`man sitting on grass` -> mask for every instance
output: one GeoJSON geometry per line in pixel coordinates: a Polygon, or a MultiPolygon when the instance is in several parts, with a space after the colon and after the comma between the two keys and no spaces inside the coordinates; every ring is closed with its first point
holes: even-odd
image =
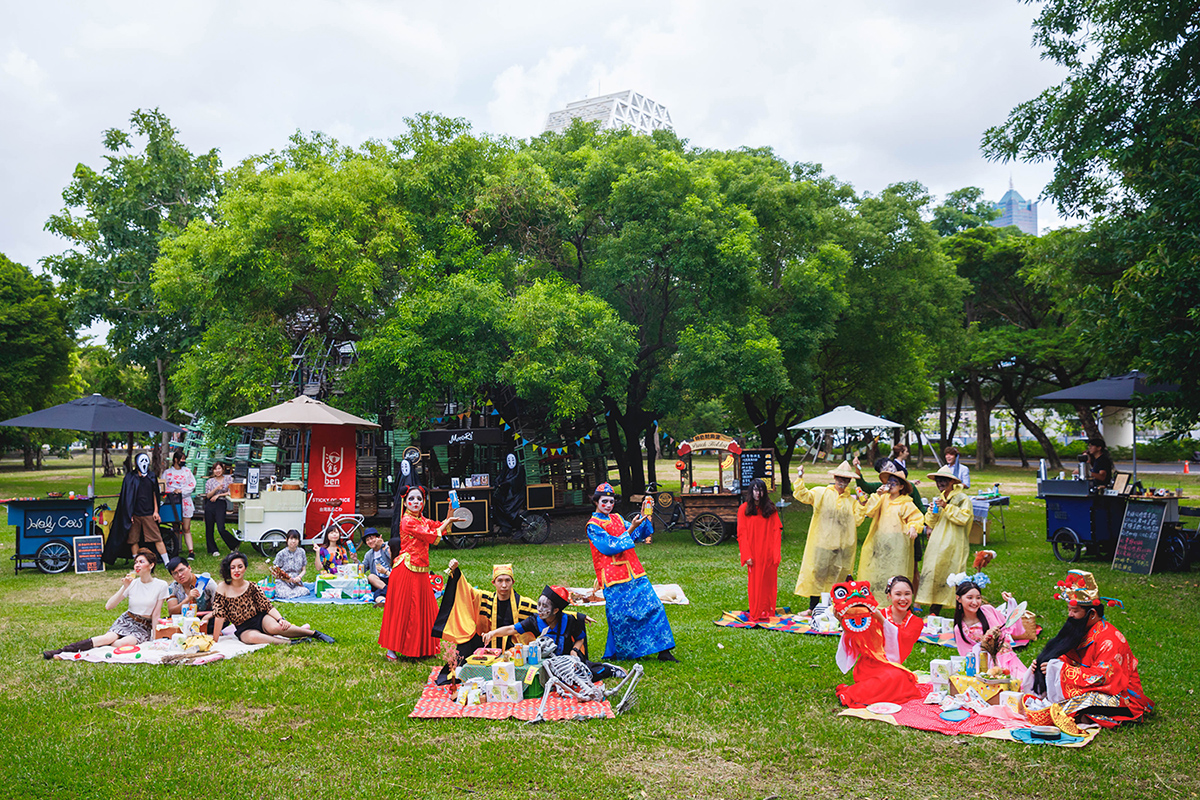
{"type": "Polygon", "coordinates": [[[392,560],[389,547],[384,541],[377,529],[372,527],[365,530],[363,534],[363,541],[368,550],[363,558],[362,565],[372,592],[373,598],[376,603],[383,603],[386,597],[388,581],[391,572],[392,560]]]}

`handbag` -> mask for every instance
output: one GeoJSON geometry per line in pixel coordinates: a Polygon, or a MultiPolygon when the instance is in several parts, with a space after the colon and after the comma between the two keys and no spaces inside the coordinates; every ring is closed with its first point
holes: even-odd
{"type": "Polygon", "coordinates": [[[1013,626],[1011,634],[1014,639],[1033,641],[1038,637],[1038,626],[1036,621],[1037,615],[1031,611],[1025,611],[1017,624],[1013,626]]]}

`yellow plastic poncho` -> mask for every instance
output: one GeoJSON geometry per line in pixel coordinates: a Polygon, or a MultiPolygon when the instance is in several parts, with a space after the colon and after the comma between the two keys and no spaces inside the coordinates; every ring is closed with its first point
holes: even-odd
{"type": "Polygon", "coordinates": [[[909,528],[915,528],[919,533],[924,528],[924,516],[916,507],[910,496],[902,494],[894,498],[889,494],[876,493],[869,498],[863,515],[872,520],[868,534],[862,545],[858,570],[855,574],[858,581],[869,581],[876,600],[881,603],[885,602],[887,581],[894,576],[914,577],[915,565],[914,541],[907,536],[909,528]]]}
{"type": "Polygon", "coordinates": [[[936,604],[953,607],[955,600],[955,590],[945,584],[949,574],[963,572],[967,569],[969,554],[969,532],[973,519],[973,511],[970,497],[963,492],[959,484],[955,484],[948,495],[938,499],[943,506],[940,513],[927,512],[923,523],[933,528],[924,556],[916,598],[916,602],[922,605],[936,604]]]}
{"type": "Polygon", "coordinates": [[[862,521],[866,505],[858,501],[852,480],[840,495],[833,486],[825,486],[808,489],[801,480],[793,496],[796,500],[813,506],[813,514],[794,594],[809,597],[817,596],[830,590],[833,584],[842,581],[852,572],[855,560],[857,540],[857,527],[862,521]]]}

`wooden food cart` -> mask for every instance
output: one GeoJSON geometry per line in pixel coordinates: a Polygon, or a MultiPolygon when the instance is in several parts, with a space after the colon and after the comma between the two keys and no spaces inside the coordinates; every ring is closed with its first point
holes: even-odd
{"type": "MultiPolygon", "coordinates": [[[[771,449],[743,449],[735,439],[727,435],[715,433],[702,433],[680,444],[678,455],[683,464],[680,474],[681,483],[678,502],[682,510],[682,523],[689,526],[693,539],[702,546],[715,546],[726,538],[730,529],[736,530],[737,512],[754,478],[763,478],[770,490],[774,490],[774,457],[771,449]],[[692,458],[695,453],[715,453],[718,460],[718,479],[711,485],[701,485],[695,480],[692,458]]],[[[656,499],[656,505],[662,507],[664,493],[660,492],[656,499]]]]}

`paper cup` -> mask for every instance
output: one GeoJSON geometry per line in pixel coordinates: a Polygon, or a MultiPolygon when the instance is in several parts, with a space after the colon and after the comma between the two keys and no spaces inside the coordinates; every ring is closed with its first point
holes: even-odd
{"type": "Polygon", "coordinates": [[[820,604],[827,606],[831,603],[831,598],[830,593],[827,592],[820,595],[820,604]]]}

